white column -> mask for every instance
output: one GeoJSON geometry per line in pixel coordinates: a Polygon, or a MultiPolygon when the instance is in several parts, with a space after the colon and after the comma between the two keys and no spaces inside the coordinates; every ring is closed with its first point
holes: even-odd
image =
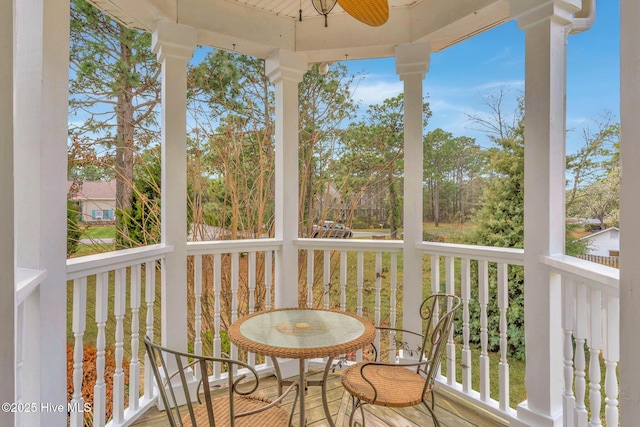
{"type": "Polygon", "coordinates": [[[283,50],[277,50],[267,57],[265,63],[266,74],[275,87],[275,238],[283,241],[283,249],[276,253],[275,308],[298,307],[298,253],[293,243],[298,237],[299,162],[298,147],[298,85],[307,69],[307,56],[283,50]]]}
{"type": "Polygon", "coordinates": [[[638,340],[638,326],[640,322],[640,265],[638,261],[640,257],[640,226],[637,221],[640,216],[640,199],[637,194],[640,183],[640,145],[637,138],[640,133],[640,68],[640,3],[636,0],[620,0],[621,32],[620,36],[621,48],[620,54],[621,62],[620,98],[621,122],[620,155],[622,169],[620,195],[620,222],[621,230],[620,275],[620,404],[620,425],[624,427],[637,425],[640,415],[640,372],[637,361],[640,354],[640,340],[638,340]]]}
{"type": "Polygon", "coordinates": [[[560,276],[551,273],[539,260],[540,255],[564,254],[565,234],[565,210],[564,206],[565,170],[565,105],[566,83],[565,60],[565,33],[575,11],[580,9],[580,0],[511,0],[512,14],[526,34],[525,85],[525,210],[524,215],[525,283],[524,287],[525,297],[526,381],[528,400],[518,405],[518,417],[522,425],[553,426],[562,424],[562,396],[563,388],[561,298],[560,276]]]}
{"type": "MultiPolygon", "coordinates": [[[[404,84],[404,165],[403,260],[403,328],[415,331],[422,331],[422,321],[418,315],[423,293],[422,260],[422,253],[416,249],[416,244],[422,241],[423,219],[423,116],[422,112],[423,100],[423,79],[429,67],[430,55],[430,45],[426,43],[397,46],[395,50],[396,66],[396,72],[404,84]]],[[[409,344],[413,347],[418,346],[416,342],[409,344]]]]}
{"type": "MultiPolygon", "coordinates": [[[[14,178],[13,149],[14,140],[13,135],[13,97],[5,95],[13,93],[13,47],[14,43],[13,6],[13,0],[0,0],[0,8],[3,12],[0,16],[0,59],[0,90],[5,96],[0,97],[0,200],[4,201],[3,217],[0,221],[0,269],[3,273],[0,282],[0,335],[6,343],[16,343],[16,314],[14,284],[15,276],[15,261],[14,244],[15,240],[14,219],[14,178]]],[[[0,385],[0,402],[14,402],[16,381],[15,374],[15,345],[5,344],[0,347],[0,385]]],[[[0,411],[0,425],[14,425],[14,414],[0,411]]]]}
{"type": "Polygon", "coordinates": [[[196,47],[197,33],[193,27],[162,21],[157,24],[153,37],[153,50],[157,55],[162,68],[162,144],[161,211],[161,238],[163,244],[173,246],[173,252],[167,255],[162,270],[161,310],[162,314],[161,326],[162,342],[164,346],[187,351],[187,257],[186,253],[187,231],[187,182],[186,117],[187,65],[196,47]]]}
{"type": "MultiPolygon", "coordinates": [[[[40,1],[36,0],[23,0],[15,3],[16,45],[14,88],[14,119],[15,203],[16,263],[18,267],[46,271],[46,280],[40,285],[39,294],[25,308],[25,339],[26,345],[22,381],[22,402],[42,402],[66,406],[67,399],[66,380],[66,199],[68,107],[69,2],[65,0],[40,1]]],[[[39,412],[22,414],[25,425],[61,425],[66,423],[66,413],[39,412]]]]}

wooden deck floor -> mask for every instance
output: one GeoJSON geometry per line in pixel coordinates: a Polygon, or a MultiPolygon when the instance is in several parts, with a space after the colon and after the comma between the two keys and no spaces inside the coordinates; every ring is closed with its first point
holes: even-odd
{"type": "MultiPolygon", "coordinates": [[[[452,399],[448,399],[442,394],[436,393],[436,414],[442,427],[482,427],[507,426],[505,422],[480,409],[461,404],[452,399]]],[[[366,405],[366,425],[372,427],[429,427],[433,425],[431,418],[427,410],[419,406],[411,408],[383,408],[366,405]]],[[[351,410],[350,396],[344,390],[341,384],[339,373],[330,374],[327,393],[330,410],[337,427],[347,427],[351,410]]],[[[324,427],[329,425],[324,414],[320,391],[321,387],[309,387],[306,401],[307,427],[324,427]]],[[[154,407],[132,425],[143,427],[164,427],[169,425],[168,421],[164,412],[160,412],[154,407]]],[[[277,394],[275,377],[268,377],[261,380],[260,388],[256,393],[273,399],[277,394]]],[[[291,393],[283,403],[290,409],[294,393],[291,393]]],[[[294,426],[298,427],[298,417],[294,415],[294,426]]],[[[319,378],[322,374],[316,374],[319,378]]]]}

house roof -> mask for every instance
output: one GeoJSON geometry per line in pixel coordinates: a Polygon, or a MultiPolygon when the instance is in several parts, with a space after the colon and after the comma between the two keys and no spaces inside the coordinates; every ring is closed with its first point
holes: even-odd
{"type": "MultiPolygon", "coordinates": [[[[112,180],[108,182],[96,182],[86,181],[80,183],[80,187],[76,194],[68,198],[71,200],[115,200],[116,196],[116,180],[112,180]]],[[[73,181],[67,181],[67,193],[71,188],[73,181]]]]}
{"type": "Polygon", "coordinates": [[[617,227],[609,227],[609,228],[595,232],[585,236],[581,237],[578,239],[576,240],[580,240],[589,239],[598,235],[611,232],[612,231],[618,231],[619,233],[619,228],[617,227]]]}

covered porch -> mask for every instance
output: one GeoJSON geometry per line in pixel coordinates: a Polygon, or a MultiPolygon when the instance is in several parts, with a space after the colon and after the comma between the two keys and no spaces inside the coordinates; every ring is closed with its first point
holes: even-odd
{"type": "MultiPolygon", "coordinates": [[[[96,0],[92,3],[126,25],[153,33],[153,44],[163,71],[162,123],[162,242],[158,245],[66,260],[66,204],[69,1],[0,0],[0,93],[14,94],[0,99],[0,195],[4,203],[0,245],[0,336],[9,344],[0,347],[0,402],[35,404],[37,411],[0,411],[1,425],[64,425],[69,409],[71,426],[84,425],[82,388],[93,388],[93,425],[131,425],[155,404],[152,376],[145,368],[140,334],[157,335],[164,346],[199,352],[206,346],[219,356],[225,342],[225,323],[254,310],[298,306],[300,297],[308,307],[336,308],[370,317],[374,323],[421,330],[418,308],[425,288],[459,294],[464,304],[460,329],[449,337],[446,360],[437,384],[441,391],[516,426],[634,425],[640,417],[640,373],[635,364],[640,345],[634,329],[640,320],[638,288],[640,243],[639,152],[633,136],[640,133],[640,76],[636,65],[640,59],[640,7],[635,0],[621,0],[621,50],[621,244],[620,271],[564,255],[565,122],[566,34],[570,26],[586,24],[578,11],[594,6],[590,0],[475,0],[391,1],[390,21],[378,30],[352,25],[350,16],[339,12],[330,16],[333,31],[327,36],[315,36],[322,20],[305,1],[302,22],[289,16],[299,2],[262,2],[186,0],[96,0]],[[509,20],[517,20],[526,37],[525,126],[525,250],[422,242],[422,94],[431,54],[509,20]],[[344,60],[345,52],[351,58],[395,57],[397,74],[404,84],[404,241],[308,239],[299,238],[297,210],[287,208],[298,205],[298,84],[310,63],[344,60]],[[187,242],[186,105],[186,65],[198,43],[264,58],[267,75],[276,88],[275,238],[269,239],[203,242],[187,242]],[[525,288],[526,400],[512,402],[507,327],[509,269],[524,266],[525,288]],[[97,377],[93,384],[82,383],[85,330],[96,329],[97,377]],[[112,418],[106,417],[105,349],[108,341],[114,343],[112,418]],[[68,306],[74,342],[72,400],[67,403],[66,356],[68,306]],[[488,353],[488,304],[498,306],[499,354],[488,353]],[[469,341],[472,323],[479,323],[480,348],[475,355],[469,341]],[[203,328],[203,305],[213,309],[213,324],[203,328]],[[477,290],[479,313],[470,312],[471,290],[477,290]],[[365,292],[375,294],[373,306],[363,305],[365,292]],[[67,281],[73,281],[73,301],[67,301],[67,281]],[[221,303],[229,310],[230,318],[223,317],[221,303]]],[[[243,355],[231,346],[231,357],[242,357],[266,375],[274,368],[254,354],[243,355]]],[[[392,337],[380,336],[391,359],[408,356],[392,337]]],[[[215,371],[213,379],[222,380],[227,374],[215,371]]]]}

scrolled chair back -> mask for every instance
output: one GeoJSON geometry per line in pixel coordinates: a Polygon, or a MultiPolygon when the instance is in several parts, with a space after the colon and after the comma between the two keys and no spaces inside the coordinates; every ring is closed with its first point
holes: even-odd
{"type": "Polygon", "coordinates": [[[461,306],[461,300],[457,295],[437,293],[426,298],[421,305],[420,310],[420,314],[425,324],[421,351],[419,361],[426,361],[429,362],[418,366],[418,369],[427,380],[425,386],[425,391],[431,389],[441,363],[442,357],[455,317],[457,311],[461,306]]]}
{"type": "Polygon", "coordinates": [[[258,374],[252,366],[240,361],[224,358],[218,358],[198,355],[166,348],[154,343],[149,337],[145,336],[144,341],[149,359],[150,367],[153,371],[158,387],[160,398],[165,408],[171,427],[194,426],[203,424],[212,426],[216,425],[216,417],[229,418],[218,422],[224,425],[234,425],[236,416],[235,395],[245,396],[254,392],[258,386],[258,374]],[[229,402],[223,414],[215,414],[211,393],[212,386],[209,380],[209,375],[212,371],[214,363],[221,363],[223,372],[229,373],[227,380],[229,402]],[[246,374],[234,379],[232,372],[237,372],[236,368],[246,368],[246,374]],[[200,405],[204,403],[206,407],[206,412],[193,410],[195,400],[200,405]],[[249,382],[246,389],[239,384],[248,376],[249,382]],[[193,382],[197,383],[194,393],[193,382]],[[205,399],[200,399],[202,393],[205,399]]]}

